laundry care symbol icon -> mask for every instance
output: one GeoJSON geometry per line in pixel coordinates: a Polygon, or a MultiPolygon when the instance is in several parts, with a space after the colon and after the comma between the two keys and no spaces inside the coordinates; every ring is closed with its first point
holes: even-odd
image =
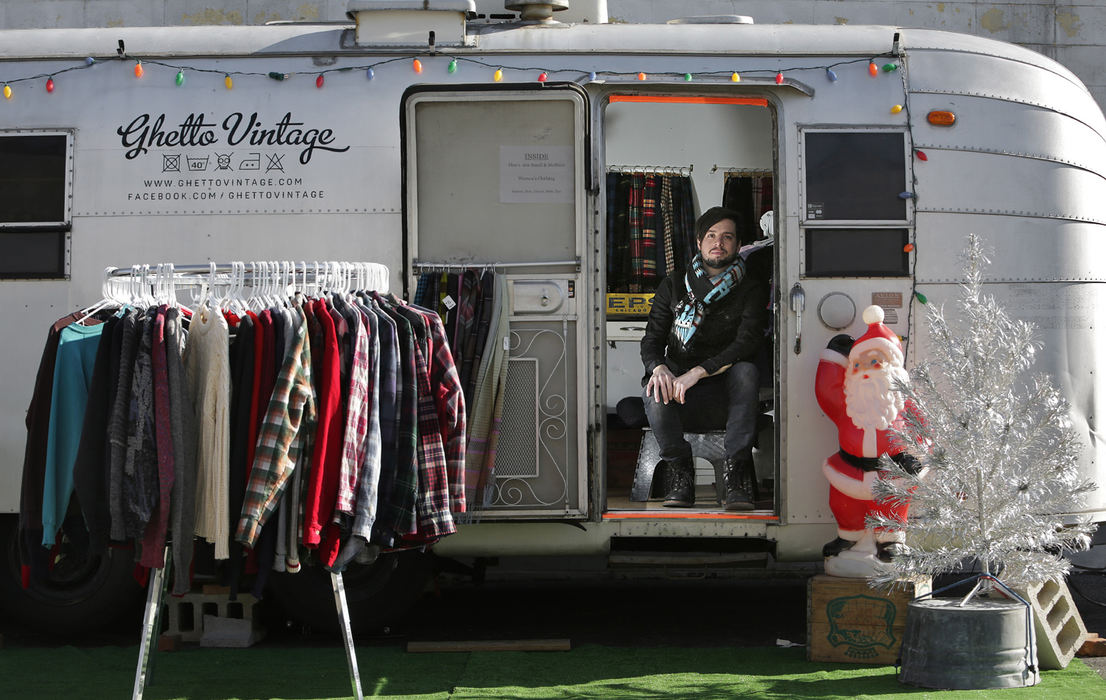
{"type": "Polygon", "coordinates": [[[250,153],[248,158],[242,160],[239,164],[239,170],[246,171],[259,171],[261,166],[261,153],[250,153]]]}
{"type": "Polygon", "coordinates": [[[282,164],[283,154],[267,154],[268,161],[265,172],[270,172],[275,170],[281,172],[285,172],[282,164]]]}
{"type": "Polygon", "coordinates": [[[162,172],[181,172],[180,167],[180,154],[163,154],[163,159],[162,172]]]}
{"type": "Polygon", "coordinates": [[[224,154],[216,153],[216,171],[225,170],[229,171],[233,169],[231,163],[232,153],[224,154]]]}

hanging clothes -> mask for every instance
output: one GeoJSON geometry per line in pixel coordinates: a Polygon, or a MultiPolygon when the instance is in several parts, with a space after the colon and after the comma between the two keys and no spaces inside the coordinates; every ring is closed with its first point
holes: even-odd
{"type": "Polygon", "coordinates": [[[607,239],[607,291],[613,293],[652,292],[661,278],[671,274],[681,274],[697,251],[694,233],[694,208],[690,177],[682,176],[612,172],[607,174],[607,202],[606,213],[607,239]]]}

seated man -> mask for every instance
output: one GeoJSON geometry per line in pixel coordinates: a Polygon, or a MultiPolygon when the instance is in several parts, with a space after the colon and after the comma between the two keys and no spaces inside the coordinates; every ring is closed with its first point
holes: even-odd
{"type": "Polygon", "coordinates": [[[683,437],[684,431],[698,432],[725,427],[725,506],[727,510],[752,510],[757,491],[751,451],[757,424],[759,373],[753,361],[765,337],[768,320],[768,283],[762,274],[750,271],[738,253],[741,240],[737,229],[738,213],[718,206],[706,211],[695,223],[699,251],[684,275],[670,275],[662,281],[655,294],[640,352],[646,372],[643,381],[645,410],[665,464],[665,507],[688,507],[694,504],[694,471],[691,447],[683,437]]]}

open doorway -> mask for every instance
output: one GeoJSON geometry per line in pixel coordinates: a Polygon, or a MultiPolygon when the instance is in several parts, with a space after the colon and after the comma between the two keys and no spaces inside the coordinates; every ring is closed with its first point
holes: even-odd
{"type": "MultiPolygon", "coordinates": [[[[663,467],[651,472],[645,465],[655,458],[641,399],[643,368],[640,349],[654,290],[667,275],[682,276],[697,250],[694,222],[703,211],[719,204],[740,212],[743,256],[763,267],[766,278],[773,278],[775,263],[773,211],[776,199],[774,112],[766,98],[748,97],[611,94],[603,112],[606,205],[604,234],[606,295],[605,404],[607,416],[606,510],[611,511],[671,511],[661,506],[663,467]]],[[[771,327],[756,363],[760,371],[760,418],[754,458],[760,493],[755,506],[760,511],[774,509],[775,455],[773,385],[775,377],[771,327]]],[[[722,512],[720,487],[721,437],[691,438],[696,457],[696,512],[722,512]]]]}

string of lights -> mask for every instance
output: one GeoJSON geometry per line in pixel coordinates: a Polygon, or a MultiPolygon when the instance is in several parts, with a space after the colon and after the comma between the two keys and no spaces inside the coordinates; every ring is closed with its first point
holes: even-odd
{"type": "Polygon", "coordinates": [[[575,68],[559,68],[536,66],[510,65],[468,56],[451,56],[435,53],[390,57],[362,65],[331,67],[315,70],[297,72],[225,70],[128,55],[120,49],[117,55],[97,58],[89,56],[79,63],[56,70],[18,77],[0,78],[5,99],[11,100],[18,84],[44,81],[45,92],[52,93],[57,89],[59,76],[76,71],[92,69],[113,62],[133,62],[133,72],[136,79],[145,77],[147,65],[170,69],[177,87],[185,86],[189,74],[222,74],[226,90],[233,90],[235,78],[260,77],[282,82],[301,76],[312,76],[317,88],[324,88],[329,74],[362,73],[369,82],[374,79],[377,69],[390,64],[408,64],[414,73],[423,74],[426,69],[423,63],[436,59],[449,59],[445,66],[446,74],[453,75],[459,73],[464,63],[492,71],[493,82],[502,82],[511,72],[524,80],[543,83],[553,79],[566,79],[580,82],[619,79],[693,81],[727,80],[734,83],[742,82],[742,77],[773,78],[776,84],[783,84],[788,75],[820,71],[830,83],[839,81],[838,69],[855,64],[866,64],[870,77],[897,71],[899,66],[895,61],[878,66],[876,58],[847,59],[828,64],[796,66],[781,69],[761,68],[691,72],[660,72],[599,70],[585,71],[575,68]]]}

